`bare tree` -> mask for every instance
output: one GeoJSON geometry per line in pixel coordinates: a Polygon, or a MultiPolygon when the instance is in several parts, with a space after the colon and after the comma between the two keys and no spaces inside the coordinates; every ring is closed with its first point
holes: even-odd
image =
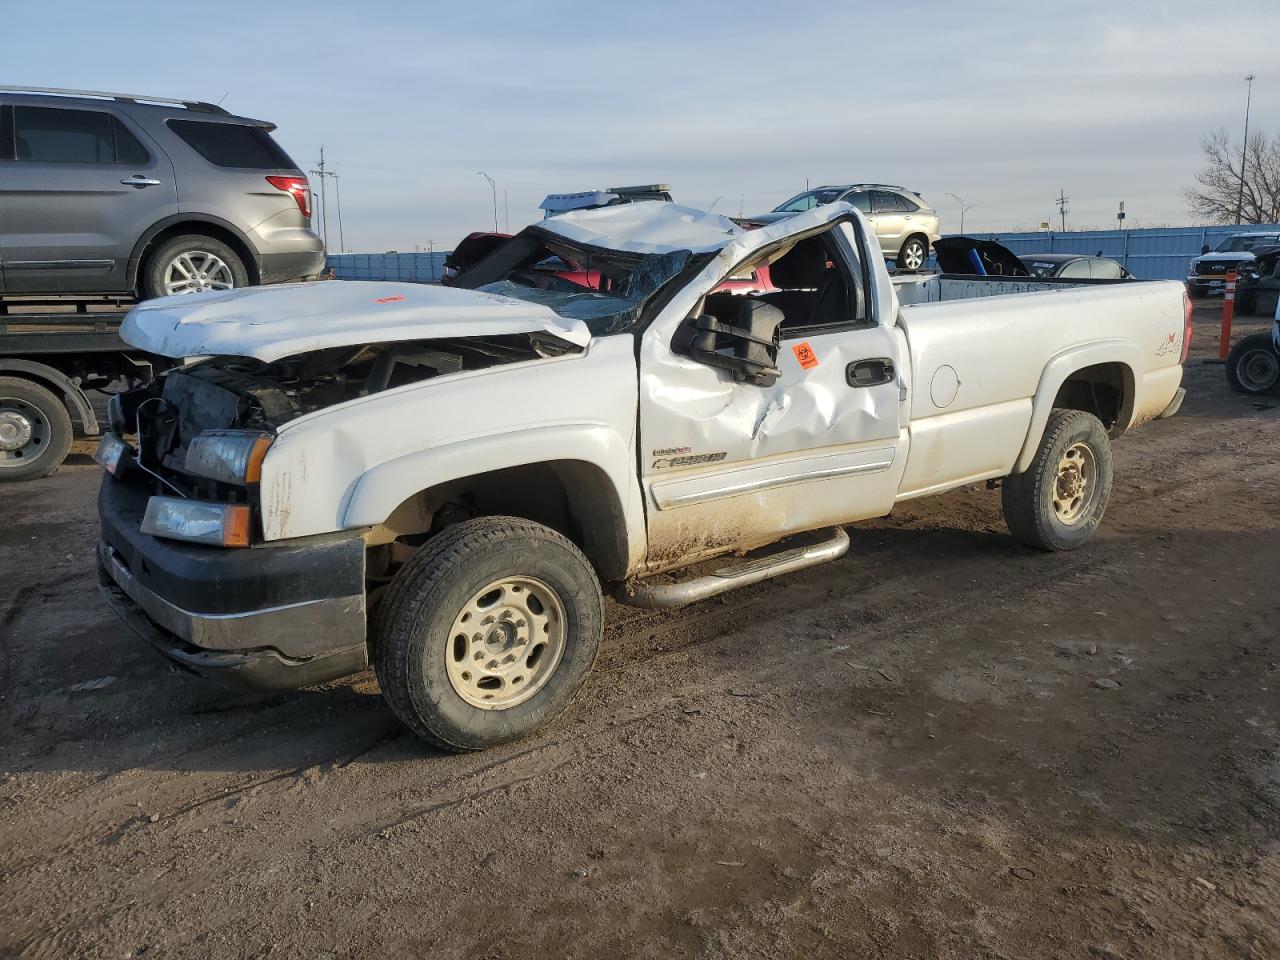
{"type": "Polygon", "coordinates": [[[1242,223],[1274,223],[1280,220],[1280,136],[1272,138],[1261,132],[1250,134],[1243,157],[1239,146],[1233,146],[1224,128],[1203,136],[1201,141],[1205,164],[1195,176],[1198,187],[1184,191],[1184,197],[1192,213],[1204,221],[1227,224],[1236,222],[1238,201],[1242,223]],[[1244,166],[1243,196],[1241,201],[1241,162],[1244,166]]]}

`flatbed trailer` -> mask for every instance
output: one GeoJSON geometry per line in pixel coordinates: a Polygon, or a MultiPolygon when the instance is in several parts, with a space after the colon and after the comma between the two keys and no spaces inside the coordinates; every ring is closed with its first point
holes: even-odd
{"type": "Polygon", "coordinates": [[[128,346],[119,336],[120,325],[134,301],[110,297],[0,297],[0,483],[45,477],[64,461],[73,439],[98,435],[102,431],[88,391],[109,389],[113,384],[130,385],[151,378],[160,360],[128,346]]]}

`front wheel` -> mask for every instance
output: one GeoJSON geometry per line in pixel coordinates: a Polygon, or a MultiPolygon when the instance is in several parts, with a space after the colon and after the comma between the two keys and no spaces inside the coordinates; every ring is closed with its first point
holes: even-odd
{"type": "Polygon", "coordinates": [[[1092,414],[1078,410],[1056,410],[1051,415],[1032,463],[1025,472],[1006,477],[1002,487],[1002,507],[1007,526],[1014,537],[1027,545],[1050,551],[1068,550],[1082,546],[1092,537],[1104,514],[1111,490],[1113,466],[1110,440],[1101,422],[1092,414]]]}
{"type": "Polygon", "coordinates": [[[587,559],[569,540],[547,527],[516,517],[485,517],[459,523],[433,538],[398,572],[380,606],[374,632],[376,670],[384,697],[401,720],[424,740],[449,751],[478,750],[516,739],[544,725],[565,709],[594,665],[602,634],[603,604],[599,582],[587,559]]]}
{"type": "Polygon", "coordinates": [[[165,241],[149,258],[143,278],[143,293],[146,298],[151,298],[190,293],[229,290],[247,286],[249,281],[247,270],[240,256],[225,243],[206,236],[184,235],[165,241]]]}
{"type": "Polygon", "coordinates": [[[905,241],[900,249],[896,261],[896,265],[899,270],[916,271],[922,267],[928,254],[928,241],[919,236],[912,236],[905,241]]]}
{"type": "Polygon", "coordinates": [[[1275,351],[1270,333],[1248,335],[1233,346],[1227,359],[1226,370],[1229,386],[1235,391],[1248,394],[1263,394],[1275,392],[1280,388],[1280,356],[1275,351]]]}

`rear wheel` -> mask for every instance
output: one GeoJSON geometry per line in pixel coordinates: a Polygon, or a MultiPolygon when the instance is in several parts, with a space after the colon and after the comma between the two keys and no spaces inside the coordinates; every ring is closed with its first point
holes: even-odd
{"type": "Polygon", "coordinates": [[[1280,356],[1275,351],[1270,334],[1252,334],[1242,339],[1232,347],[1227,360],[1226,371],[1229,385],[1235,391],[1248,394],[1264,394],[1274,392],[1280,387],[1280,356]]]}
{"type": "Polygon", "coordinates": [[[1025,473],[1006,476],[1002,489],[1002,507],[1007,526],[1014,537],[1024,543],[1044,550],[1057,551],[1078,548],[1090,540],[1105,513],[1112,482],[1112,455],[1110,441],[1101,422],[1093,414],[1077,410],[1055,410],[1050,417],[1033,461],[1025,473]]]}
{"type": "Polygon", "coordinates": [[[423,739],[450,751],[478,750],[522,737],[553,719],[567,706],[593,667],[602,634],[603,612],[600,585],[588,561],[570,541],[545,526],[517,518],[489,516],[457,524],[428,542],[397,574],[379,608],[375,628],[375,666],[384,697],[401,720],[423,739]]]}
{"type": "Polygon", "coordinates": [[[21,378],[0,377],[0,482],[29,480],[49,475],[63,462],[70,448],[73,436],[72,424],[66,408],[61,399],[44,387],[21,378]]]}
{"type": "Polygon", "coordinates": [[[225,243],[206,236],[196,235],[185,235],[170,239],[161,244],[150,257],[143,278],[143,292],[146,299],[181,294],[234,289],[247,286],[249,282],[247,270],[240,256],[225,243]]]}
{"type": "Polygon", "coordinates": [[[901,247],[896,260],[896,265],[899,270],[916,271],[922,267],[928,254],[928,240],[918,235],[913,235],[906,240],[901,247]]]}

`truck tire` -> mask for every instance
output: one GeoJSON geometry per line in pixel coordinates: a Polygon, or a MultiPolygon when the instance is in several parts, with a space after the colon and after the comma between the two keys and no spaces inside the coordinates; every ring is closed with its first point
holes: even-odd
{"type": "Polygon", "coordinates": [[[148,257],[142,285],[144,299],[189,293],[234,289],[248,286],[249,280],[246,268],[240,256],[225,243],[203,235],[182,235],[165,241],[148,257]]]}
{"type": "Polygon", "coordinates": [[[1259,333],[1244,337],[1231,348],[1226,365],[1226,372],[1229,385],[1233,391],[1249,394],[1263,394],[1276,392],[1280,385],[1280,356],[1275,351],[1270,333],[1259,333]]]}
{"type": "Polygon", "coordinates": [[[896,259],[896,268],[900,271],[914,272],[920,270],[928,256],[928,242],[926,238],[919,235],[912,235],[902,244],[896,259]]]}
{"type": "Polygon", "coordinates": [[[1023,543],[1043,550],[1058,551],[1078,548],[1090,540],[1104,514],[1111,490],[1113,465],[1110,441],[1102,422],[1086,411],[1059,409],[1051,414],[1032,463],[1025,472],[1006,477],[1002,487],[1002,504],[1005,521],[1012,535],[1023,543]]]}
{"type": "Polygon", "coordinates": [[[0,376],[0,482],[13,482],[34,479],[49,475],[65,460],[73,438],[72,424],[65,405],[59,397],[44,387],[23,378],[0,376]]]}
{"type": "Polygon", "coordinates": [[[514,517],[485,517],[458,523],[429,541],[396,575],[378,609],[374,631],[374,664],[383,694],[393,711],[415,734],[437,747],[454,752],[478,750],[520,738],[552,720],[565,709],[594,665],[602,635],[603,607],[600,584],[588,560],[568,539],[542,525],[514,517]]]}

